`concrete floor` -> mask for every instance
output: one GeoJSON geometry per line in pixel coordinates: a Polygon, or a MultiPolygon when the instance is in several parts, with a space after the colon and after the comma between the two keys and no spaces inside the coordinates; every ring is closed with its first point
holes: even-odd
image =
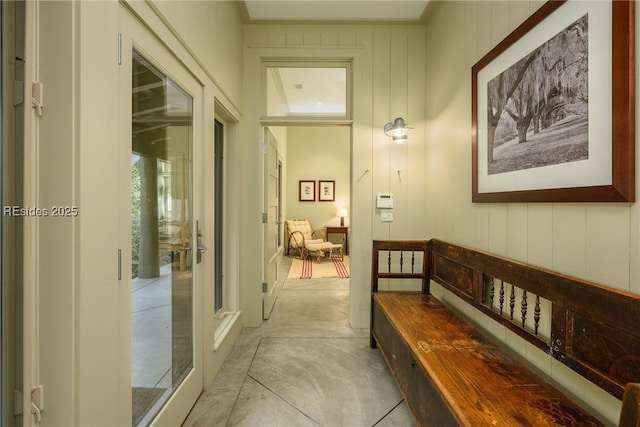
{"type": "MultiPolygon", "coordinates": [[[[392,426],[415,426],[414,422],[379,351],[370,349],[368,329],[352,329],[349,325],[349,279],[286,279],[270,318],[258,328],[245,328],[213,383],[200,397],[183,426],[347,426],[351,427],[392,426]]],[[[285,277],[292,259],[286,257],[281,267],[280,277],[285,277]]]]}

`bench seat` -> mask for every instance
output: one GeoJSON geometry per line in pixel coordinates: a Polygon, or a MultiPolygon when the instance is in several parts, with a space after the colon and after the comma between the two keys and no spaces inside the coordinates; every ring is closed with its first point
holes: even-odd
{"type": "Polygon", "coordinates": [[[380,349],[418,423],[428,425],[503,426],[595,426],[603,424],[581,409],[521,362],[511,352],[427,293],[399,291],[388,292],[378,291],[373,294],[372,321],[372,338],[380,349]]]}

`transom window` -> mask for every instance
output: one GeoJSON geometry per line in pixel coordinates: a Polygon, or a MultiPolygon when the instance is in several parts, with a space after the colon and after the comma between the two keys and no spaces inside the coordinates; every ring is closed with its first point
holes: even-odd
{"type": "Polygon", "coordinates": [[[349,97],[350,77],[350,67],[347,63],[317,64],[302,63],[272,64],[266,63],[265,68],[266,88],[266,117],[271,118],[304,119],[316,118],[323,119],[331,118],[344,119],[350,118],[350,101],[349,97]]]}

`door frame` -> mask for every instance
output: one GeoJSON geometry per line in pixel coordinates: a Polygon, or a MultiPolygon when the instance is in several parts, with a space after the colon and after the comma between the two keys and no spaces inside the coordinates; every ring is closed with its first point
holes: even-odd
{"type": "MultiPolygon", "coordinates": [[[[205,104],[203,84],[176,56],[167,45],[157,38],[133,13],[129,8],[120,5],[120,32],[121,36],[120,95],[121,114],[118,120],[121,124],[120,168],[120,234],[123,257],[123,265],[127,265],[127,254],[131,254],[130,181],[131,130],[131,79],[133,50],[137,52],[193,98],[193,116],[191,149],[192,157],[191,177],[192,191],[191,236],[197,236],[196,223],[203,219],[202,182],[194,177],[202,176],[203,166],[202,154],[203,149],[204,117],[205,104]]],[[[149,425],[179,425],[185,418],[204,388],[203,379],[203,324],[202,305],[203,283],[202,263],[196,263],[194,254],[192,273],[193,293],[192,297],[193,319],[192,331],[193,345],[193,367],[149,425]]],[[[123,421],[131,423],[131,339],[132,327],[130,279],[124,276],[121,281],[120,318],[129,320],[122,323],[120,338],[123,344],[120,361],[121,383],[122,394],[120,404],[125,408],[129,405],[128,416],[124,410],[123,421]]]]}

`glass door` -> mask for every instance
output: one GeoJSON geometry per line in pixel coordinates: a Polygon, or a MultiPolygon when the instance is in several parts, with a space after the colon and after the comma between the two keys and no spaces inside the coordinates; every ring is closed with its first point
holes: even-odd
{"type": "Polygon", "coordinates": [[[132,66],[131,225],[131,240],[132,370],[132,426],[148,425],[163,407],[194,366],[193,341],[193,252],[195,243],[192,234],[192,193],[193,99],[174,82],[138,53],[134,52],[132,66]]]}

